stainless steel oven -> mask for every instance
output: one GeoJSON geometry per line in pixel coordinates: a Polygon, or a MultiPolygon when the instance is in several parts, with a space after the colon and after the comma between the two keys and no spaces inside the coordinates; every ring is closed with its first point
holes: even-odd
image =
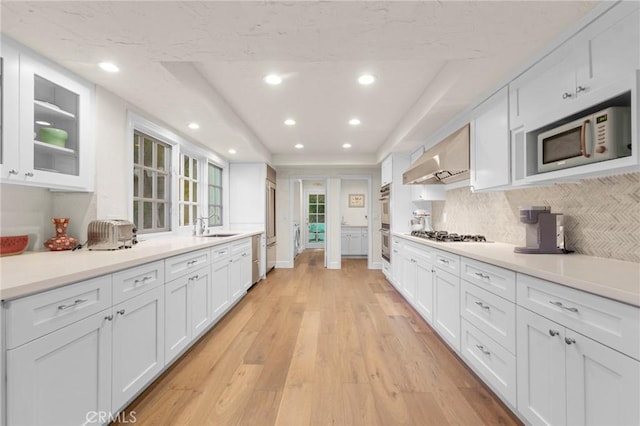
{"type": "Polygon", "coordinates": [[[381,188],[380,192],[381,212],[381,222],[382,228],[390,229],[390,196],[391,190],[389,183],[381,188]]]}
{"type": "Polygon", "coordinates": [[[381,235],[381,252],[382,258],[390,262],[391,262],[390,254],[391,240],[390,234],[390,230],[385,228],[380,229],[381,235]]]}

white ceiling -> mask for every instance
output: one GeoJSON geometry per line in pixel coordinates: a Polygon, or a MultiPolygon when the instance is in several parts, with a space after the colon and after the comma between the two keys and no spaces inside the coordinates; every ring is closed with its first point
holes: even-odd
{"type": "Polygon", "coordinates": [[[322,2],[166,1],[127,1],[13,2],[4,0],[1,5],[2,32],[73,71],[119,95],[142,110],[172,126],[177,131],[234,161],[270,161],[276,165],[333,164],[373,165],[390,150],[412,150],[448,120],[495,87],[544,46],[594,7],[595,3],[562,1],[500,2],[478,1],[427,2],[329,1],[322,2]],[[106,59],[119,64],[121,72],[113,75],[102,72],[95,64],[106,59]],[[264,84],[261,77],[272,72],[284,74],[284,83],[275,87],[264,84]],[[379,78],[372,86],[359,86],[355,79],[366,70],[379,78]],[[354,128],[346,123],[351,117],[359,117],[363,124],[354,128]],[[289,128],[282,123],[288,116],[296,119],[297,125],[289,128]],[[193,120],[202,126],[195,132],[185,126],[193,120]],[[341,146],[345,141],[354,146],[347,152],[341,146]],[[294,149],[296,142],[306,145],[302,151],[294,149]],[[226,153],[230,147],[239,151],[233,156],[226,153]]]}

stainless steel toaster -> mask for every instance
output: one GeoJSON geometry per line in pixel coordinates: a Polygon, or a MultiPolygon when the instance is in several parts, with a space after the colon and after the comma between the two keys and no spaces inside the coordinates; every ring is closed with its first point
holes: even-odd
{"type": "Polygon", "coordinates": [[[87,235],[87,248],[90,250],[115,250],[125,248],[130,248],[137,243],[137,230],[134,224],[127,220],[121,220],[116,219],[112,220],[96,220],[89,223],[87,235]]]}

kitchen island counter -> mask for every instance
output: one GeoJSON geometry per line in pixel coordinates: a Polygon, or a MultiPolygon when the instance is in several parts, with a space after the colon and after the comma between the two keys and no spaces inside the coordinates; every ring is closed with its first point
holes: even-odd
{"type": "Polygon", "coordinates": [[[635,306],[640,306],[640,264],[631,262],[590,256],[574,253],[564,255],[552,254],[524,254],[514,253],[514,245],[497,242],[480,243],[476,242],[436,242],[402,233],[392,232],[392,235],[428,246],[515,271],[602,296],[635,306]]]}
{"type": "Polygon", "coordinates": [[[0,300],[10,300],[125,269],[193,251],[231,242],[262,233],[262,231],[249,232],[236,230],[237,235],[229,237],[175,236],[149,239],[141,241],[132,248],[109,251],[93,251],[83,248],[79,250],[55,252],[51,251],[27,252],[19,255],[0,258],[0,300]]]}

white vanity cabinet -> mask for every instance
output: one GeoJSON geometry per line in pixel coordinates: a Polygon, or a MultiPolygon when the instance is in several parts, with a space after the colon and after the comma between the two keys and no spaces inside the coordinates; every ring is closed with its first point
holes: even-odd
{"type": "Polygon", "coordinates": [[[508,88],[505,86],[473,110],[474,117],[471,127],[471,163],[470,184],[473,191],[479,191],[507,187],[510,183],[511,166],[509,121],[508,88]]]}
{"type": "Polygon", "coordinates": [[[13,80],[7,87],[7,97],[3,101],[3,123],[10,123],[6,131],[10,136],[3,139],[3,150],[7,155],[2,161],[2,182],[32,185],[61,190],[92,191],[94,186],[95,160],[93,126],[93,108],[94,86],[86,81],[3,36],[2,44],[3,56],[7,56],[6,78],[13,80]],[[54,143],[43,134],[48,130],[65,132],[66,136],[54,143]],[[20,79],[15,81],[16,70],[20,79]]]}
{"type": "Polygon", "coordinates": [[[342,256],[366,256],[368,252],[368,232],[366,227],[354,226],[343,226],[341,229],[341,252],[342,256]]]}

